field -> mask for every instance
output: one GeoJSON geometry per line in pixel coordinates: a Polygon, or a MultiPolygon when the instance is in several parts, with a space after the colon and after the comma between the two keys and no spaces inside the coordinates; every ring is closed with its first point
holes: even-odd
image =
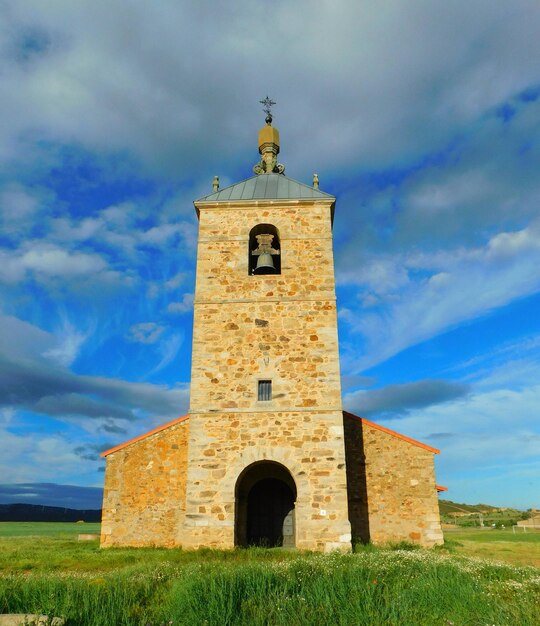
{"type": "Polygon", "coordinates": [[[445,530],[445,538],[449,545],[453,547],[456,553],[470,556],[507,562],[514,565],[528,565],[540,568],[540,530],[518,531],[514,534],[511,529],[497,530],[474,528],[455,529],[445,530]]]}
{"type": "Polygon", "coordinates": [[[160,549],[99,549],[97,541],[77,542],[76,534],[97,532],[99,524],[1,523],[0,528],[0,613],[31,612],[65,616],[67,625],[85,626],[142,625],[285,625],[289,626],[334,625],[405,625],[416,626],[501,625],[538,626],[540,610],[540,569],[523,564],[538,565],[540,561],[540,533],[525,533],[513,535],[511,531],[463,529],[448,532],[448,547],[431,550],[414,549],[406,544],[382,549],[365,546],[350,555],[325,555],[261,549],[186,552],[160,549]],[[505,559],[509,564],[491,562],[487,558],[505,559]]]}

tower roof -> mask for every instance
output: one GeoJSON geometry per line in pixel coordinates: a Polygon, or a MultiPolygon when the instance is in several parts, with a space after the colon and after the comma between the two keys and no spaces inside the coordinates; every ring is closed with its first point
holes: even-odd
{"type": "Polygon", "coordinates": [[[254,176],[196,200],[195,205],[199,202],[213,202],[243,200],[284,199],[328,199],[335,200],[334,196],[292,179],[282,174],[274,173],[267,173],[254,176]]]}

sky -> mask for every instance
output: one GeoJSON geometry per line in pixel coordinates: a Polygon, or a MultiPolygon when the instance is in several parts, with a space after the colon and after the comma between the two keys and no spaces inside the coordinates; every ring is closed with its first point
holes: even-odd
{"type": "Polygon", "coordinates": [[[275,101],[274,122],[281,134],[280,159],[289,177],[310,184],[316,171],[321,189],[336,196],[334,243],[344,408],[442,450],[436,458],[437,482],[450,488],[445,497],[455,501],[527,508],[540,506],[540,4],[535,0],[450,2],[233,0],[226,3],[170,0],[142,1],[0,0],[0,503],[20,502],[99,509],[105,471],[100,452],[184,414],[188,408],[197,221],[192,201],[211,192],[214,174],[223,187],[249,177],[258,158],[257,134],[265,119],[259,101],[268,95],[275,101]]]}

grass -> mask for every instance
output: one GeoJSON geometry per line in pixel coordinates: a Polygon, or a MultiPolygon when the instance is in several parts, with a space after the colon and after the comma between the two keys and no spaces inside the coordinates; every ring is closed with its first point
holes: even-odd
{"type": "Polygon", "coordinates": [[[58,537],[62,536],[69,537],[82,533],[99,534],[101,525],[100,523],[86,523],[50,522],[0,522],[0,537],[31,536],[51,536],[58,537]]]}
{"type": "Polygon", "coordinates": [[[445,538],[455,545],[455,553],[506,562],[516,565],[528,565],[540,567],[540,531],[519,531],[514,534],[511,529],[498,530],[475,528],[454,530],[445,530],[445,538]]]}
{"type": "MultiPolygon", "coordinates": [[[[18,534],[16,529],[0,540],[0,612],[38,612],[66,617],[68,626],[159,625],[258,626],[377,625],[504,625],[537,626],[540,607],[540,570],[532,567],[518,567],[469,558],[461,554],[465,545],[497,549],[500,541],[515,548],[537,549],[540,543],[526,534],[513,536],[511,531],[452,532],[448,547],[436,550],[411,549],[405,543],[386,550],[367,546],[350,555],[302,553],[292,551],[256,549],[224,551],[202,550],[195,552],[159,549],[99,549],[97,541],[77,542],[71,529],[59,528],[55,534],[47,527],[42,537],[35,537],[42,527],[34,526],[34,536],[18,534]]],[[[90,525],[72,525],[87,532],[90,525]]]]}

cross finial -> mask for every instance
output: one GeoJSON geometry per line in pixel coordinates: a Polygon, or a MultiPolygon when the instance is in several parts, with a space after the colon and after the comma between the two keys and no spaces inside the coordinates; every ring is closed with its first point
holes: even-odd
{"type": "Polygon", "coordinates": [[[272,120],[272,118],[271,107],[277,103],[273,101],[267,96],[266,97],[266,98],[260,101],[259,101],[263,106],[263,110],[266,114],[266,118],[265,120],[267,124],[271,124],[272,120]]]}

